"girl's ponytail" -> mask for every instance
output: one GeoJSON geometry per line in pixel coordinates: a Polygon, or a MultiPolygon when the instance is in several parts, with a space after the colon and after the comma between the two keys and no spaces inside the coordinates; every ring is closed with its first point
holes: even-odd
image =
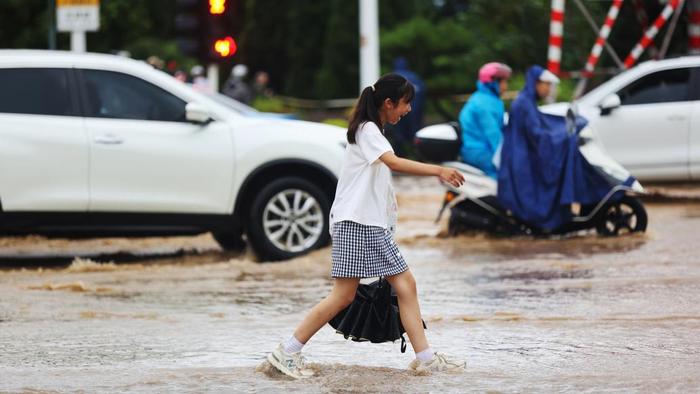
{"type": "Polygon", "coordinates": [[[381,77],[374,85],[364,88],[357,102],[354,110],[351,116],[347,133],[347,141],[352,144],[356,143],[356,133],[362,123],[370,121],[375,123],[380,130],[384,129],[380,118],[379,109],[388,97],[396,106],[402,98],[408,103],[413,99],[415,92],[413,85],[403,77],[397,74],[391,73],[381,77]]]}
{"type": "Polygon", "coordinates": [[[374,95],[376,91],[372,86],[364,88],[357,102],[349,123],[347,138],[348,142],[352,144],[356,143],[356,133],[361,123],[369,121],[376,123],[381,130],[381,124],[378,109],[380,105],[376,105],[374,95]]]}

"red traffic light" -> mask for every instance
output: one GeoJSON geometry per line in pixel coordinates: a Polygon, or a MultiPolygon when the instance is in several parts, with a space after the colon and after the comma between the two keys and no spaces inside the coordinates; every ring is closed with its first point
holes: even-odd
{"type": "Polygon", "coordinates": [[[226,10],[227,1],[225,0],[209,0],[209,13],[213,15],[219,15],[223,14],[226,10]]]}
{"type": "Polygon", "coordinates": [[[224,38],[218,39],[214,42],[214,51],[221,57],[229,57],[235,54],[237,50],[237,45],[235,41],[230,35],[224,38]]]}

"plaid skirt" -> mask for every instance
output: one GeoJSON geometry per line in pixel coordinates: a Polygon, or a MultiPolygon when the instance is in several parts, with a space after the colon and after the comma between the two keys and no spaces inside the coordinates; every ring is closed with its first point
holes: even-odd
{"type": "Polygon", "coordinates": [[[381,227],[365,225],[350,221],[341,221],[333,225],[332,232],[332,264],[331,277],[336,278],[367,278],[396,275],[409,269],[389,231],[381,227]]]}

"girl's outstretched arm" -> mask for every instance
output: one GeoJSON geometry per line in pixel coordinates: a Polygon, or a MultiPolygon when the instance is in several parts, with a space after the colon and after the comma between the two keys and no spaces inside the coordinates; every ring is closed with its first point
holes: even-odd
{"type": "Polygon", "coordinates": [[[392,152],[386,152],[378,158],[393,171],[401,172],[414,175],[429,176],[437,176],[441,181],[446,182],[456,187],[460,187],[465,181],[463,176],[458,170],[441,166],[423,163],[398,157],[392,152]]]}

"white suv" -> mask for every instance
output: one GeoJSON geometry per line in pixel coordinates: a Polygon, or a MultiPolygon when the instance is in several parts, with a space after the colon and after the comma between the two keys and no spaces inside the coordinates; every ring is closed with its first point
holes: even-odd
{"type": "Polygon", "coordinates": [[[211,231],[223,248],[240,248],[244,233],[254,250],[264,261],[295,257],[328,242],[328,211],[333,198],[344,149],[344,129],[307,122],[245,117],[140,61],[102,54],[76,54],[52,51],[0,50],[0,234],[38,234],[67,236],[156,235],[194,234],[211,231]]]}
{"type": "MultiPolygon", "coordinates": [[[[644,62],[602,84],[576,101],[578,112],[590,121],[591,129],[597,136],[609,154],[640,180],[700,180],[700,56],[688,56],[664,60],[644,62]]],[[[568,107],[566,102],[540,107],[545,112],[563,115],[568,107]]]]}

